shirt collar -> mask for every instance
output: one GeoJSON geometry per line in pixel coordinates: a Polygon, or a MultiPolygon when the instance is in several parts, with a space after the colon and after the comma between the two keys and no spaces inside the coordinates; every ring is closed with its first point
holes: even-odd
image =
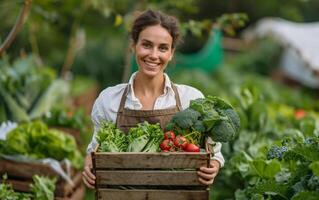
{"type": "MultiPolygon", "coordinates": [[[[137,72],[134,72],[131,76],[128,83],[129,87],[129,92],[128,96],[133,100],[138,101],[138,100],[135,95],[133,87],[135,77],[136,77],[137,72]]],[[[169,92],[174,92],[171,85],[172,84],[169,77],[165,72],[164,75],[165,80],[164,87],[164,94],[162,95],[166,95],[168,91],[169,92]]]]}

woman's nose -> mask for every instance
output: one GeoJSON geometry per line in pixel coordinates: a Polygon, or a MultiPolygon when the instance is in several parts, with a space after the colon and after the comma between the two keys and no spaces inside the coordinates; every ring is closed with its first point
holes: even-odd
{"type": "Polygon", "coordinates": [[[151,52],[150,53],[150,58],[155,59],[159,58],[158,57],[158,52],[156,48],[153,48],[151,52]]]}

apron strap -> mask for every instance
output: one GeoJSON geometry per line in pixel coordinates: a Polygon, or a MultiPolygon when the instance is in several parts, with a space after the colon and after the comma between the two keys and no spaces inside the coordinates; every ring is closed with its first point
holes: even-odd
{"type": "Polygon", "coordinates": [[[129,88],[129,84],[128,84],[124,91],[122,96],[121,99],[118,111],[118,113],[122,113],[124,109],[126,98],[128,94],[129,88]]]}
{"type": "Polygon", "coordinates": [[[171,86],[175,94],[176,105],[178,109],[178,111],[181,111],[182,109],[180,98],[179,94],[175,85],[171,82],[171,86]]]}

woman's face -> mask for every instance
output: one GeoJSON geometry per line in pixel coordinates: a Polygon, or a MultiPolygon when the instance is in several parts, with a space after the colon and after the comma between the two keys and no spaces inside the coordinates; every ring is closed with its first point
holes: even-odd
{"type": "Polygon", "coordinates": [[[139,72],[140,72],[150,77],[154,77],[163,73],[168,63],[171,59],[173,55],[174,51],[172,47],[173,38],[166,29],[159,25],[156,25],[147,27],[140,32],[138,41],[133,47],[135,52],[136,60],[139,67],[139,72]]]}

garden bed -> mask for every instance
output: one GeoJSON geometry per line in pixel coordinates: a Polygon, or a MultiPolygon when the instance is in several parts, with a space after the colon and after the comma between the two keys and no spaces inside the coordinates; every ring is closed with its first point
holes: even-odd
{"type": "MultiPolygon", "coordinates": [[[[21,192],[30,192],[30,184],[33,182],[31,178],[35,175],[45,176],[52,177],[57,177],[57,180],[55,192],[55,196],[63,198],[72,196],[81,186],[82,183],[81,178],[81,173],[73,169],[70,170],[71,177],[74,185],[72,185],[64,180],[64,179],[48,165],[39,163],[34,163],[13,161],[2,158],[0,158],[0,174],[7,174],[8,178],[6,182],[12,184],[13,190],[21,192]]],[[[61,168],[66,168],[63,164],[61,168]]]]}

